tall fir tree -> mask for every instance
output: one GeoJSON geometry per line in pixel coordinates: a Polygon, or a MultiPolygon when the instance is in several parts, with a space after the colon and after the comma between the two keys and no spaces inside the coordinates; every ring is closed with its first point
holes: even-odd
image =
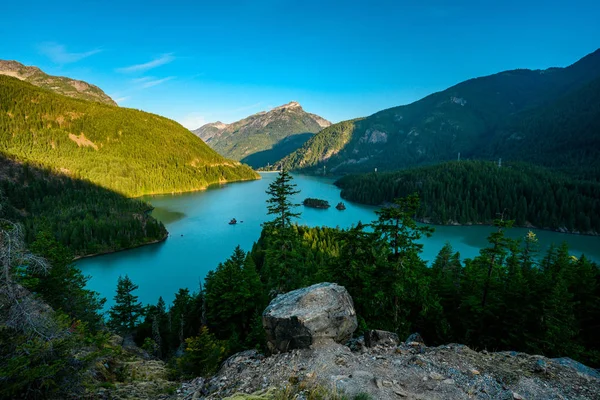
{"type": "Polygon", "coordinates": [[[296,189],[292,176],[283,168],[275,181],[270,184],[266,192],[269,196],[267,203],[268,215],[274,215],[275,219],[264,224],[270,243],[267,249],[266,265],[267,273],[271,278],[267,285],[272,288],[272,295],[294,289],[294,282],[298,282],[296,267],[303,262],[298,256],[296,250],[298,246],[298,236],[292,225],[292,219],[299,217],[300,213],[293,210],[300,205],[292,202],[291,197],[300,192],[296,189]]]}
{"type": "Polygon", "coordinates": [[[265,225],[282,231],[291,226],[291,220],[300,216],[300,214],[292,210],[300,205],[291,202],[291,197],[301,191],[295,189],[297,184],[292,183],[293,179],[291,175],[286,170],[282,169],[279,173],[277,179],[270,184],[266,193],[270,196],[267,200],[268,215],[275,215],[275,220],[265,223],[265,225]]]}
{"type": "Polygon", "coordinates": [[[138,296],[134,295],[133,291],[137,290],[139,286],[133,283],[127,275],[119,278],[117,285],[116,294],[114,298],[115,304],[109,311],[109,326],[118,332],[125,333],[132,331],[136,326],[138,320],[142,314],[143,310],[142,304],[138,300],[138,296]]]}

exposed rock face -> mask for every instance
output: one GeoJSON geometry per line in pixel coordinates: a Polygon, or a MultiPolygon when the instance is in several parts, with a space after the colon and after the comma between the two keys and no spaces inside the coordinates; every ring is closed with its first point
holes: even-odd
{"type": "Polygon", "coordinates": [[[288,351],[294,349],[302,349],[309,348],[314,343],[332,340],[338,342],[342,342],[348,340],[357,327],[357,321],[352,299],[345,288],[334,283],[322,283],[296,290],[276,297],[263,312],[263,326],[266,332],[269,349],[275,353],[288,351]]]}
{"type": "Polygon", "coordinates": [[[424,344],[424,340],[423,339],[419,333],[413,333],[406,339],[405,343],[407,344],[416,343],[420,344],[424,344]]]}
{"type": "Polygon", "coordinates": [[[398,335],[392,332],[385,331],[379,330],[370,330],[365,333],[364,338],[365,345],[368,347],[383,346],[396,346],[399,344],[399,340],[398,335]]]}
{"type": "Polygon", "coordinates": [[[50,90],[66,96],[116,106],[116,102],[102,91],[99,87],[86,82],[64,77],[48,75],[38,68],[31,66],[26,66],[16,61],[10,61],[0,60],[0,75],[5,75],[14,77],[28,82],[36,86],[50,90]]]}

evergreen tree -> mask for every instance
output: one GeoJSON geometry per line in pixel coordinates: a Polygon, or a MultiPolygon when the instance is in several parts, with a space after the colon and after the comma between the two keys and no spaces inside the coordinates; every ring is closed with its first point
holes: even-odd
{"type": "Polygon", "coordinates": [[[507,228],[511,228],[513,224],[513,221],[506,221],[503,217],[494,221],[494,226],[497,226],[497,231],[492,233],[488,238],[488,240],[492,246],[481,250],[481,255],[487,259],[487,272],[482,295],[481,308],[485,309],[487,300],[492,282],[492,274],[497,267],[502,265],[507,254],[508,248],[513,241],[505,236],[504,231],[507,228]]]}
{"type": "Polygon", "coordinates": [[[277,179],[270,184],[266,193],[270,196],[267,200],[268,215],[275,215],[275,220],[265,223],[266,226],[279,230],[281,233],[291,226],[291,220],[300,216],[300,213],[293,212],[293,208],[300,205],[292,203],[290,197],[300,192],[295,190],[296,184],[292,183],[293,178],[286,170],[282,169],[279,173],[277,179]]]}
{"type": "Polygon", "coordinates": [[[195,307],[195,296],[190,294],[189,289],[180,289],[176,294],[172,305],[169,310],[170,326],[169,333],[170,331],[169,344],[170,348],[174,350],[179,349],[184,345],[184,340],[197,332],[200,325],[200,319],[201,309],[195,307]]]}
{"type": "Polygon", "coordinates": [[[267,249],[267,258],[264,266],[268,271],[269,280],[268,284],[273,290],[272,294],[281,293],[293,289],[297,268],[302,262],[296,251],[298,236],[293,229],[291,220],[300,216],[300,214],[292,210],[300,204],[292,203],[290,197],[300,192],[295,189],[296,185],[292,183],[293,177],[283,168],[275,181],[270,184],[266,192],[269,196],[267,203],[268,215],[274,215],[275,219],[264,224],[270,243],[267,249]]]}
{"type": "Polygon", "coordinates": [[[422,250],[423,245],[417,242],[422,236],[430,237],[434,229],[428,226],[418,226],[414,219],[420,207],[420,202],[418,194],[414,193],[404,198],[395,199],[392,205],[384,207],[377,211],[378,219],[373,225],[374,231],[388,241],[393,251],[393,258],[416,254],[422,250]]]}
{"type": "Polygon", "coordinates": [[[429,277],[426,272],[427,268],[425,262],[419,257],[423,245],[417,242],[422,236],[430,236],[433,231],[432,227],[418,226],[414,218],[420,206],[418,195],[414,194],[404,198],[396,199],[393,205],[383,208],[377,212],[379,219],[372,224],[374,231],[374,249],[377,253],[377,265],[375,271],[375,276],[371,278],[378,289],[375,294],[380,312],[380,323],[384,325],[390,330],[395,331],[401,335],[406,335],[422,326],[433,322],[432,314],[442,312],[438,301],[429,289],[429,277]]]}
{"type": "Polygon", "coordinates": [[[186,339],[186,348],[182,357],[177,360],[177,366],[184,378],[192,378],[214,374],[227,354],[226,342],[216,339],[214,335],[205,326],[200,329],[199,335],[186,339]]]}
{"type": "Polygon", "coordinates": [[[462,266],[459,252],[454,252],[450,243],[446,243],[435,258],[431,268],[431,285],[433,293],[438,297],[445,316],[448,322],[446,336],[435,338],[441,341],[448,339],[455,342],[460,325],[460,320],[457,315],[456,311],[460,305],[461,291],[462,266]]]}
{"type": "Polygon", "coordinates": [[[250,330],[255,314],[262,311],[267,304],[263,294],[262,286],[252,258],[246,256],[245,252],[238,246],[234,251],[231,257],[223,263],[219,265],[215,271],[210,271],[205,280],[205,286],[207,314],[211,329],[219,338],[226,339],[235,336],[237,343],[231,343],[229,347],[234,350],[241,345],[250,330]]]}
{"type": "Polygon", "coordinates": [[[109,326],[117,331],[125,333],[133,330],[136,326],[138,320],[142,314],[143,310],[142,304],[138,301],[138,297],[132,293],[140,286],[133,283],[127,275],[124,277],[119,277],[117,285],[116,294],[114,298],[116,304],[109,310],[109,326]]]}
{"type": "Polygon", "coordinates": [[[52,307],[56,310],[61,310],[72,318],[84,322],[90,330],[95,331],[102,326],[102,318],[101,313],[102,307],[106,300],[100,297],[98,293],[86,289],[86,284],[89,278],[83,275],[79,269],[73,264],[73,258],[71,252],[54,239],[52,235],[46,232],[39,232],[35,241],[30,247],[33,252],[39,254],[49,261],[52,267],[48,273],[43,276],[30,272],[27,287],[38,294],[52,307]]]}

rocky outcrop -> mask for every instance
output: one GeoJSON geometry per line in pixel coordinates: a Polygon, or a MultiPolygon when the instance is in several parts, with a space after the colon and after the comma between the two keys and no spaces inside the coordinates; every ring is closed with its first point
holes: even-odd
{"type": "Polygon", "coordinates": [[[345,288],[334,283],[322,283],[296,290],[276,297],[263,312],[263,326],[265,330],[269,349],[274,353],[283,352],[294,349],[305,349],[318,342],[320,343],[328,341],[345,342],[350,338],[357,327],[357,320],[352,299],[345,288]]]}
{"type": "Polygon", "coordinates": [[[44,88],[69,97],[102,103],[108,105],[117,106],[117,103],[98,87],[89,83],[65,77],[48,75],[38,68],[33,66],[26,66],[16,61],[0,60],[0,75],[5,75],[14,77],[28,82],[36,86],[44,88]]]}
{"type": "Polygon", "coordinates": [[[406,339],[405,343],[409,345],[413,343],[420,344],[425,344],[425,343],[422,337],[419,333],[413,333],[406,339]]]}
{"type": "Polygon", "coordinates": [[[428,347],[403,343],[397,346],[387,347],[377,346],[353,352],[346,346],[332,342],[320,348],[301,349],[266,357],[252,350],[234,355],[225,363],[218,374],[208,379],[200,379],[184,384],[179,391],[178,399],[220,399],[239,393],[264,393],[264,399],[282,398],[267,393],[296,393],[303,390],[305,399],[309,390],[327,390],[334,395],[319,398],[340,398],[340,393],[351,399],[361,393],[367,393],[373,399],[390,400],[405,399],[433,399],[437,400],[474,399],[572,399],[600,399],[600,382],[594,371],[572,361],[567,362],[514,352],[477,352],[463,345],[453,344],[436,347],[428,347]],[[538,364],[542,364],[546,367],[541,371],[538,364]]]}
{"type": "Polygon", "coordinates": [[[399,344],[399,340],[398,335],[392,332],[385,331],[379,330],[370,330],[365,333],[364,338],[364,342],[367,347],[386,346],[396,346],[399,344]]]}

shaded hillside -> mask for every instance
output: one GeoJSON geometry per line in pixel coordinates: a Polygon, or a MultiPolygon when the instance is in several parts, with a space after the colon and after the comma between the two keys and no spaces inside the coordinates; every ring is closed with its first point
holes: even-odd
{"type": "MultiPolygon", "coordinates": [[[[287,156],[280,161],[274,164],[274,168],[279,169],[282,167],[287,170],[311,168],[313,169],[320,168],[326,169],[329,159],[343,151],[344,147],[352,140],[357,124],[363,119],[355,119],[357,120],[345,121],[330,126],[311,138],[300,148],[287,156]]],[[[349,160],[349,164],[355,164],[357,160],[349,160]]]]}
{"type": "Polygon", "coordinates": [[[78,256],[115,251],[165,239],[168,233],[164,226],[148,214],[152,208],[150,204],[136,199],[130,199],[112,191],[99,187],[93,184],[29,164],[22,164],[0,154],[0,217],[6,219],[22,223],[25,228],[25,238],[28,243],[33,242],[39,232],[47,232],[78,256]]]}
{"type": "Polygon", "coordinates": [[[300,147],[306,140],[307,133],[316,133],[331,123],[316,115],[305,112],[298,102],[291,102],[266,112],[261,112],[231,124],[224,124],[220,122],[207,124],[193,132],[218,152],[227,157],[246,162],[254,168],[262,167],[279,159],[300,147]],[[258,157],[253,157],[256,153],[261,153],[258,157]],[[285,148],[286,153],[281,155],[285,148]],[[302,135],[297,139],[296,135],[302,135]]]}
{"type": "Polygon", "coordinates": [[[44,88],[69,97],[92,101],[110,105],[117,106],[116,102],[102,91],[99,87],[86,82],[65,77],[48,75],[35,66],[26,66],[16,61],[10,61],[0,60],[0,75],[12,76],[30,83],[36,86],[44,88]]]}
{"type": "Polygon", "coordinates": [[[41,89],[12,77],[0,76],[0,151],[16,156],[19,160],[36,162],[75,177],[87,179],[99,185],[129,196],[138,196],[146,194],[190,191],[204,188],[211,184],[227,181],[257,179],[258,175],[247,167],[218,155],[204,143],[176,122],[160,116],[136,110],[109,106],[93,102],[73,99],[41,89]]]}
{"type": "Polygon", "coordinates": [[[299,148],[315,134],[309,133],[300,133],[302,134],[297,134],[286,137],[275,144],[270,149],[257,152],[243,158],[241,162],[249,165],[255,168],[267,168],[276,162],[299,148]]]}
{"type": "MultiPolygon", "coordinates": [[[[571,119],[578,120],[581,109],[567,106],[570,96],[584,96],[576,92],[600,77],[600,49],[567,68],[552,68],[545,70],[514,70],[466,81],[440,92],[431,95],[411,104],[382,111],[363,119],[343,122],[324,129],[298,150],[276,164],[289,169],[322,170],[325,166],[328,172],[339,173],[373,171],[375,167],[382,171],[457,159],[459,152],[461,157],[483,158],[496,157],[497,153],[491,150],[492,144],[510,127],[510,131],[518,131],[526,119],[520,115],[534,115],[545,110],[552,113],[569,114],[571,119]]],[[[583,124],[570,124],[550,138],[561,146],[570,146],[575,138],[578,144],[599,133],[583,124]],[[585,136],[574,138],[576,132],[585,136]]],[[[533,139],[528,150],[542,154],[536,158],[552,159],[556,154],[552,142],[541,145],[533,139]]],[[[531,159],[521,152],[503,152],[502,157],[518,159],[531,159]]],[[[541,126],[533,138],[545,137],[545,128],[541,126]]],[[[591,161],[591,154],[587,153],[586,160],[581,159],[576,162],[591,161]]],[[[596,106],[589,105],[590,112],[596,106]]],[[[575,162],[569,158],[566,162],[575,162]]]]}
{"type": "Polygon", "coordinates": [[[600,79],[596,79],[564,97],[547,106],[538,108],[521,114],[514,122],[500,131],[497,138],[491,146],[490,153],[496,157],[500,157],[524,160],[547,166],[560,168],[574,175],[600,180],[600,158],[597,154],[600,150],[600,79]]]}
{"type": "Polygon", "coordinates": [[[491,224],[498,217],[497,213],[504,210],[506,218],[515,220],[517,225],[592,234],[600,234],[600,184],[586,181],[577,181],[558,173],[522,163],[505,164],[500,169],[495,163],[479,161],[445,162],[434,166],[412,168],[396,172],[372,173],[345,176],[335,183],[342,189],[341,196],[346,199],[366,204],[378,205],[418,192],[423,204],[416,215],[420,220],[439,224],[491,224]]]}

